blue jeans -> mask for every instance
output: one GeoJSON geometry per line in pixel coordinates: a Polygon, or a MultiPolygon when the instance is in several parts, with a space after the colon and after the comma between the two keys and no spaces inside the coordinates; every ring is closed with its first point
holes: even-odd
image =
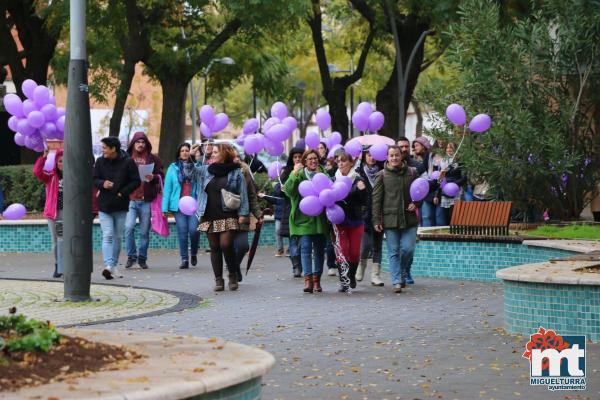
{"type": "Polygon", "coordinates": [[[292,257],[300,256],[299,237],[300,236],[290,236],[289,239],[289,244],[288,248],[289,252],[289,256],[292,257]]]}
{"type": "Polygon", "coordinates": [[[283,251],[284,249],[284,245],[283,236],[280,235],[281,221],[281,220],[276,219],[275,222],[275,230],[277,249],[279,251],[283,251]]]}
{"type": "Polygon", "coordinates": [[[129,203],[129,209],[125,224],[125,241],[128,258],[132,258],[141,261],[147,260],[147,252],[149,244],[149,235],[151,224],[151,203],[140,200],[131,200],[129,203]],[[135,236],[135,232],[136,220],[139,216],[139,232],[140,236],[139,255],[136,247],[135,236]]]}
{"type": "Polygon", "coordinates": [[[443,226],[447,225],[447,223],[444,212],[441,206],[433,204],[432,202],[424,201],[422,205],[420,210],[421,226],[425,227],[438,226],[443,226]]]}
{"type": "Polygon", "coordinates": [[[388,256],[393,285],[405,282],[407,274],[410,270],[416,244],[417,231],[417,227],[402,229],[385,229],[386,241],[388,249],[388,256]]]}
{"type": "Polygon", "coordinates": [[[190,243],[192,256],[196,256],[198,251],[199,241],[198,222],[197,216],[193,215],[189,216],[180,212],[175,212],[174,214],[178,236],[180,254],[182,261],[189,261],[188,246],[188,236],[190,243]]]}
{"type": "Polygon", "coordinates": [[[314,235],[305,235],[299,236],[299,245],[301,260],[304,276],[310,276],[312,275],[321,276],[322,274],[324,259],[324,254],[326,239],[324,235],[318,234],[314,235]]]}
{"type": "Polygon", "coordinates": [[[106,213],[99,211],[99,217],[102,234],[102,246],[103,262],[105,267],[116,267],[118,261],[127,213],[126,211],[122,211],[110,213],[106,213]]]}

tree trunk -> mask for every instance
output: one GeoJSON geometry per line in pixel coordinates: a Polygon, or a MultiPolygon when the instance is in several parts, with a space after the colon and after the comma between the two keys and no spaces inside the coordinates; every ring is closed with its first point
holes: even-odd
{"type": "Polygon", "coordinates": [[[110,121],[109,136],[119,137],[121,123],[126,103],[135,73],[135,63],[126,61],[123,67],[122,77],[119,88],[116,93],[115,103],[113,109],[113,113],[110,121]]]}
{"type": "Polygon", "coordinates": [[[173,158],[179,144],[184,141],[185,107],[185,103],[187,84],[186,80],[179,80],[176,75],[170,79],[161,80],[162,93],[163,97],[159,149],[159,156],[165,165],[173,158]]]}
{"type": "Polygon", "coordinates": [[[415,112],[417,119],[415,137],[421,137],[423,132],[423,117],[421,108],[419,102],[413,99],[411,102],[412,102],[415,112]]]}
{"type": "Polygon", "coordinates": [[[331,90],[323,92],[329,106],[329,111],[332,121],[332,131],[336,131],[340,133],[342,137],[342,141],[345,142],[348,138],[349,132],[348,134],[349,123],[347,114],[345,90],[343,89],[337,89],[335,88],[331,90]]]}

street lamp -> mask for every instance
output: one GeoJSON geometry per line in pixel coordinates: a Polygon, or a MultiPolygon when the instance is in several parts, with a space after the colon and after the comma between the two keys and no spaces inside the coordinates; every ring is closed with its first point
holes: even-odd
{"type": "MultiPolygon", "coordinates": [[[[353,123],[351,118],[354,107],[354,84],[350,84],[350,107],[349,128],[350,128],[349,132],[349,136],[352,137],[354,136],[353,129],[353,123]]],[[[351,75],[354,73],[353,68],[353,63],[351,58],[350,63],[350,70],[339,70],[335,64],[328,64],[328,69],[330,73],[348,73],[351,75]]]]}

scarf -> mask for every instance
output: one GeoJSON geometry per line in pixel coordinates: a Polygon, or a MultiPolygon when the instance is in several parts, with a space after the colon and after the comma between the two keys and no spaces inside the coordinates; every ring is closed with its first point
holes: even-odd
{"type": "MultiPolygon", "coordinates": [[[[344,175],[348,177],[354,182],[356,175],[357,175],[356,170],[351,168],[347,175],[344,175]]],[[[344,176],[339,169],[338,169],[335,174],[336,179],[342,176],[344,176]]]]}
{"type": "Polygon", "coordinates": [[[185,161],[178,159],[180,160],[177,160],[176,164],[178,168],[178,180],[180,184],[191,181],[190,177],[192,172],[194,168],[194,164],[189,160],[185,161]]]}
{"type": "Polygon", "coordinates": [[[372,188],[374,186],[376,175],[380,170],[380,168],[378,164],[373,165],[375,166],[370,167],[366,164],[363,166],[363,170],[372,188]]]}
{"type": "Polygon", "coordinates": [[[317,170],[313,171],[309,171],[308,168],[305,167],[304,170],[305,174],[307,178],[307,179],[312,180],[315,175],[320,171],[317,170]]]}
{"type": "Polygon", "coordinates": [[[230,172],[236,169],[240,169],[240,164],[235,163],[231,162],[233,163],[214,163],[208,166],[208,172],[214,176],[217,177],[221,177],[226,176],[230,172]]]}

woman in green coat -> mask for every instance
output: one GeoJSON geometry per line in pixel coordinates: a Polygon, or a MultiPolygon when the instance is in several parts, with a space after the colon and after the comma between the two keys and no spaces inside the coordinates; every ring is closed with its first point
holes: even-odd
{"type": "Polygon", "coordinates": [[[284,191],[291,201],[291,210],[289,220],[290,235],[298,238],[302,267],[305,278],[304,292],[310,293],[314,291],[321,292],[322,290],[320,283],[324,260],[324,252],[328,227],[324,213],[314,217],[303,214],[299,208],[301,197],[298,188],[301,182],[305,180],[310,180],[319,172],[325,172],[319,164],[319,154],[314,150],[306,150],[302,157],[302,163],[297,163],[284,185],[284,191]]]}

